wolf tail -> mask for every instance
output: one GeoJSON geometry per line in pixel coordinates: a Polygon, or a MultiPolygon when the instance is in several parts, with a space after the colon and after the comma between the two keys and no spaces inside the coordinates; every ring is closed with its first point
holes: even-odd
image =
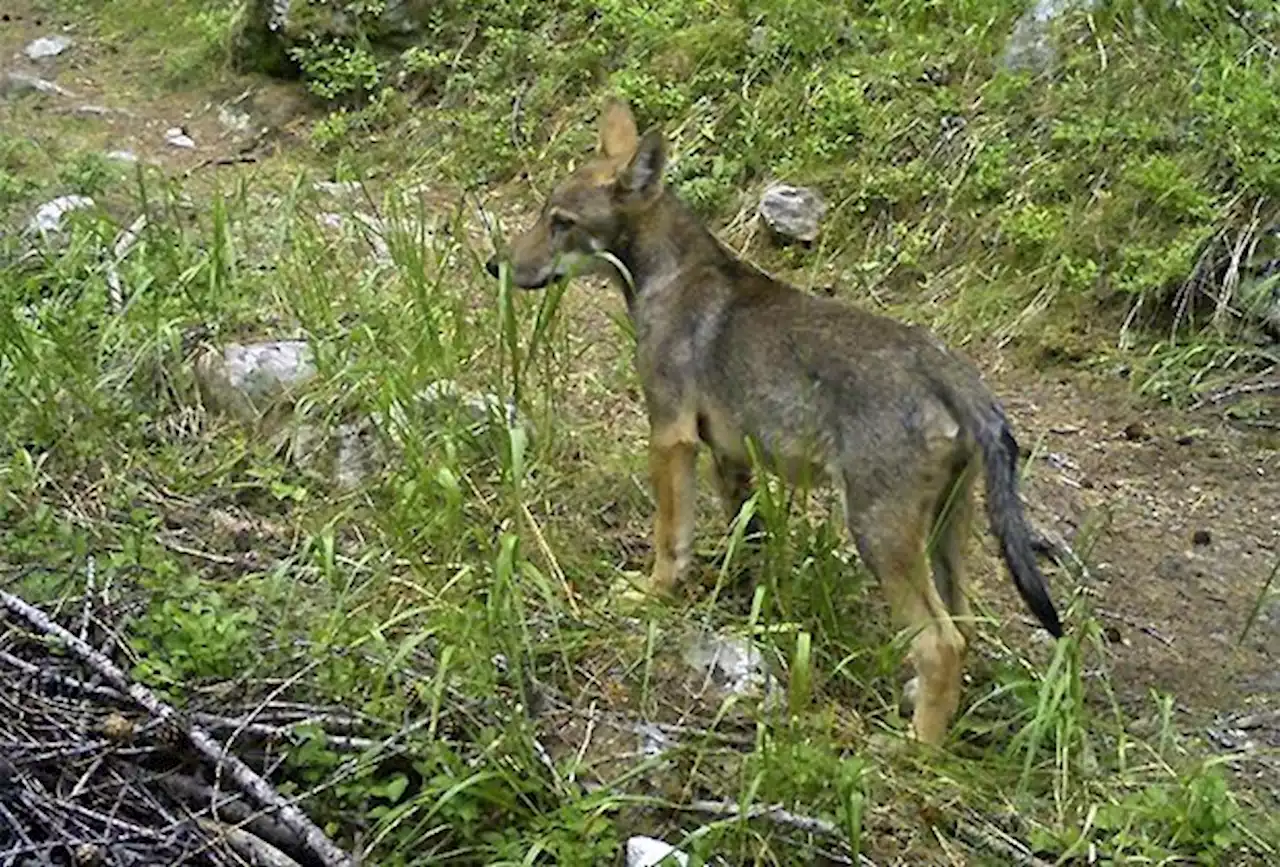
{"type": "Polygon", "coordinates": [[[1055,637],[1063,636],[1062,625],[1037,562],[1030,529],[1017,488],[1018,445],[1002,410],[994,405],[987,413],[983,413],[972,431],[982,453],[985,470],[987,512],[991,527],[1020,596],[1047,631],[1055,637]]]}

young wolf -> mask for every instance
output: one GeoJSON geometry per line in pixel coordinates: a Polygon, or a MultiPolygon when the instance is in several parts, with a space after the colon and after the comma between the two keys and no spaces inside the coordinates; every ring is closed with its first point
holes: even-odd
{"type": "MultiPolygon", "coordinates": [[[[599,153],[554,188],[534,225],[510,245],[509,260],[514,285],[533,290],[586,270],[609,274],[622,286],[637,338],[637,361],[650,423],[650,469],[657,507],[651,592],[666,592],[688,570],[694,529],[695,459],[700,442],[711,448],[718,490],[731,516],[738,514],[752,483],[746,438],[756,441],[769,464],[791,478],[814,469],[827,473],[842,496],[845,521],[864,563],[876,576],[899,623],[915,632],[910,654],[917,676],[912,730],[919,741],[941,743],[958,706],[966,639],[956,625],[968,616],[962,562],[970,521],[973,477],[985,467],[988,517],[1019,594],[1049,632],[1060,637],[1063,630],[1034,555],[1028,526],[1016,488],[1018,448],[1003,411],[972,366],[956,357],[928,331],[799,291],[733,256],[663,183],[665,140],[656,127],[640,135],[627,105],[611,100],[601,118],[599,153]]],[[[486,265],[492,276],[500,274],[497,257],[486,265]]]]}

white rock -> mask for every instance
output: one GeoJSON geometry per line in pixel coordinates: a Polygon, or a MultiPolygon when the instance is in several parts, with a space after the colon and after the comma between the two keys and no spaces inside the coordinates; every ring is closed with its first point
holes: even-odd
{"type": "Polygon", "coordinates": [[[316,376],[313,351],[305,340],[281,340],[244,345],[236,343],[229,344],[220,351],[211,349],[196,360],[196,375],[211,409],[227,411],[246,420],[255,420],[274,402],[283,398],[316,376]]]}
{"type": "Polygon", "coordinates": [[[689,856],[661,840],[643,836],[633,836],[627,840],[626,859],[627,867],[658,867],[658,865],[679,865],[683,867],[688,864],[689,856]]]}
{"type": "Polygon", "coordinates": [[[180,127],[174,127],[166,130],[165,135],[166,143],[174,147],[188,149],[192,149],[196,147],[194,140],[180,127]]]}
{"type": "Polygon", "coordinates": [[[73,41],[68,37],[60,35],[41,37],[34,40],[25,47],[24,53],[30,60],[37,60],[56,56],[62,53],[72,45],[73,41]]]}
{"type": "Polygon", "coordinates": [[[776,681],[769,672],[761,653],[748,639],[702,631],[685,648],[684,661],[708,681],[726,692],[741,695],[764,694],[767,698],[776,692],[776,681]]]}
{"type": "Polygon", "coordinates": [[[222,106],[218,113],[218,118],[223,127],[234,133],[243,134],[248,132],[252,122],[249,114],[229,106],[222,106]]]}
{"type": "Polygon", "coordinates": [[[646,758],[654,758],[679,745],[678,741],[656,725],[649,723],[637,723],[632,730],[641,738],[641,751],[646,758]]]}
{"type": "Polygon", "coordinates": [[[121,162],[130,163],[134,163],[138,162],[138,156],[131,150],[114,150],[106,153],[106,157],[111,160],[121,162]]]}
{"type": "Polygon", "coordinates": [[[523,421],[514,403],[509,401],[505,402],[495,394],[464,390],[453,380],[438,380],[431,383],[416,395],[418,402],[430,411],[444,403],[451,403],[465,409],[470,417],[477,423],[486,423],[495,418],[502,418],[512,427],[522,425],[523,421]]]}
{"type": "Polygon", "coordinates": [[[333,477],[339,487],[346,490],[355,488],[377,469],[378,465],[384,461],[385,456],[376,435],[376,430],[369,419],[340,425],[336,431],[337,446],[334,458],[333,477]]]}
{"type": "Polygon", "coordinates": [[[1096,5],[1096,0],[1038,0],[1017,21],[1004,50],[1002,61],[1004,67],[1015,70],[1032,70],[1043,73],[1056,62],[1056,51],[1051,38],[1052,23],[1074,8],[1091,9],[1096,5]]]}
{"type": "Polygon", "coordinates": [[[73,211],[95,207],[95,201],[87,196],[69,195],[56,198],[40,206],[29,223],[28,230],[43,237],[59,231],[64,227],[65,216],[73,211]]]}
{"type": "Polygon", "coordinates": [[[819,225],[828,208],[822,196],[812,189],[785,184],[774,184],[765,190],[758,207],[758,214],[775,234],[784,241],[793,240],[808,243],[817,237],[819,225]]]}

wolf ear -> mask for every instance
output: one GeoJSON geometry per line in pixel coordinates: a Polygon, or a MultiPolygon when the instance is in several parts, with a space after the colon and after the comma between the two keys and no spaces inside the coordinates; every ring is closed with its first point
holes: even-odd
{"type": "Polygon", "coordinates": [[[635,151],[630,161],[618,174],[617,183],[619,190],[630,196],[640,198],[649,198],[661,189],[666,157],[664,136],[659,128],[653,126],[641,137],[635,147],[635,151]]]}
{"type": "Polygon", "coordinates": [[[600,152],[607,157],[624,157],[633,152],[637,144],[638,136],[637,128],[631,112],[625,102],[615,98],[608,101],[602,114],[600,125],[600,152]]]}

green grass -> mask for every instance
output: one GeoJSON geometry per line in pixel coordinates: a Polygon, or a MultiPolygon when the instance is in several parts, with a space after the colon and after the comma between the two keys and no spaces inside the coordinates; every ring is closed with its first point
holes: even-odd
{"type": "MultiPolygon", "coordinates": [[[[444,190],[527,172],[538,190],[590,143],[586,125],[604,89],[619,90],[675,137],[674,184],[736,241],[746,240],[734,218],[772,174],[820,185],[835,206],[819,250],[766,254],[780,270],[938,325],[959,343],[990,335],[1136,367],[1139,387],[1175,398],[1270,357],[1233,329],[1205,334],[1189,319],[1169,339],[1171,288],[1193,264],[1198,243],[1250,203],[1275,195],[1275,71],[1239,52],[1244,39],[1204,5],[1191,25],[1152,14],[1140,36],[1131,3],[1069,20],[1068,33],[1088,38],[1042,83],[995,70],[992,59],[1022,4],[965,2],[606,4],[490,2],[441,6],[427,53],[384,58],[366,44],[304,56],[304,66],[346,113],[318,123],[306,177],[282,162],[182,180],[106,167],[87,150],[0,135],[0,216],[15,227],[44,195],[86,191],[106,206],[78,219],[62,252],[20,262],[15,234],[0,236],[0,581],[44,606],[74,611],[92,562],[96,585],[115,588],[132,674],[181,704],[230,679],[252,701],[285,680],[294,699],[340,703],[404,734],[355,762],[314,736],[291,751],[284,783],[345,846],[360,840],[371,864],[603,864],[630,833],[655,833],[699,856],[753,864],[813,864],[823,850],[915,863],[1009,864],[1008,838],[1032,846],[1050,863],[1256,863],[1276,859],[1280,832],[1262,804],[1172,727],[1169,697],[1154,696],[1140,721],[1121,709],[1108,675],[1108,654],[1083,594],[1070,602],[1073,636],[1052,649],[1010,632],[985,610],[964,713],[949,754],[902,743],[899,674],[906,647],[817,496],[768,483],[752,505],[777,532],[752,548],[703,496],[698,600],[622,616],[609,601],[619,585],[648,569],[643,427],[619,299],[584,288],[528,296],[490,279],[479,266],[490,251],[470,194],[430,209],[407,192],[424,179],[444,190]],[[389,463],[352,490],[201,406],[189,361],[200,344],[298,332],[314,341],[320,375],[295,412],[327,424],[376,416],[389,463]],[[701,627],[752,637],[778,668],[785,699],[776,705],[698,697],[680,661],[680,646],[701,627]],[[417,402],[420,391],[444,379],[519,402],[525,422],[516,427],[417,402]],[[697,800],[782,807],[834,824],[838,838],[688,809],[697,800]],[[144,210],[152,221],[122,266],[128,304],[110,312],[103,263],[118,230],[144,210]],[[315,172],[375,178],[368,201],[338,204],[310,188],[315,172]],[[644,757],[627,725],[644,721],[681,725],[680,743],[661,759],[644,757]],[[360,83],[368,60],[410,71],[405,92],[360,83]],[[380,261],[350,211],[378,209],[388,232],[380,261]],[[1118,325],[1137,300],[1162,316],[1117,348],[1118,325]],[[956,140],[939,135],[953,115],[967,118],[956,140]],[[316,217],[344,212],[343,230],[322,229],[316,217]]],[[[227,69],[227,4],[181,4],[160,28],[150,2],[90,2],[104,39],[167,42],[168,86],[190,87],[227,69]]]]}
{"type": "MultiPolygon", "coordinates": [[[[80,222],[63,254],[3,271],[5,298],[0,518],[5,530],[5,572],[23,595],[48,603],[78,598],[91,557],[98,577],[137,605],[124,623],[135,675],[181,703],[203,684],[234,678],[248,685],[297,672],[296,697],[341,703],[413,732],[395,749],[409,760],[369,759],[308,802],[344,841],[359,831],[374,863],[605,863],[628,832],[650,830],[698,851],[749,862],[806,863],[817,848],[843,845],[769,823],[723,820],[671,808],[698,799],[782,806],[835,823],[848,844],[874,856],[901,846],[915,858],[938,858],[934,832],[983,853],[984,821],[1058,856],[1096,847],[1114,859],[1274,852],[1266,825],[1215,766],[1191,757],[1170,729],[1144,742],[1109,698],[1104,653],[1084,603],[1072,605],[1076,634],[1054,652],[1012,647],[983,625],[981,655],[953,756],[898,745],[897,674],[904,653],[832,523],[805,516],[802,497],[771,483],[754,504],[779,531],[754,551],[712,524],[713,504],[704,503],[705,582],[719,584],[718,604],[650,607],[637,622],[618,615],[607,600],[623,574],[647,563],[619,563],[618,536],[643,537],[651,508],[641,484],[642,451],[591,401],[636,387],[626,363],[565,370],[567,361],[595,351],[626,357],[621,331],[583,334],[568,324],[585,312],[572,296],[514,294],[482,273],[480,242],[466,232],[467,210],[431,215],[400,204],[397,179],[387,184],[388,262],[375,262],[353,228],[334,236],[314,219],[323,206],[306,183],[247,177],[212,191],[212,206],[189,219],[178,205],[183,190],[148,173],[121,186],[157,216],[126,265],[131,294],[123,312],[109,316],[99,253],[113,239],[103,217],[80,222]],[[303,470],[229,423],[199,412],[182,335],[198,325],[209,340],[301,329],[315,340],[321,380],[300,405],[317,418],[379,413],[397,459],[353,491],[338,490],[322,472],[303,470]],[[751,636],[781,665],[787,700],[772,709],[689,699],[678,646],[700,624],[751,636]],[[592,706],[636,720],[678,722],[696,730],[663,762],[613,759],[624,748],[587,741],[582,719],[592,706]],[[417,409],[412,395],[441,378],[519,399],[532,428],[472,425],[466,416],[417,409]],[[208,561],[181,550],[254,553],[242,566],[208,561]],[[754,596],[740,583],[744,570],[758,579],[754,596]]],[[[290,784],[306,790],[347,767],[319,740],[299,746],[290,757],[290,784]]]]}

